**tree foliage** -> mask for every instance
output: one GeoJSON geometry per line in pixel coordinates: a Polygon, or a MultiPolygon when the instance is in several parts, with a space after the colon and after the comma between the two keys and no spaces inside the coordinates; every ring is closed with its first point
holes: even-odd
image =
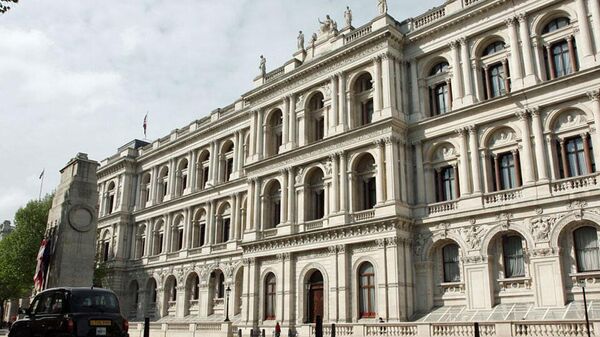
{"type": "Polygon", "coordinates": [[[53,195],[47,195],[41,200],[32,200],[18,210],[15,215],[15,230],[12,232],[0,242],[0,304],[2,300],[11,299],[15,299],[30,295],[33,287],[33,278],[35,271],[37,260],[37,254],[45,232],[48,214],[52,204],[53,195]]]}
{"type": "Polygon", "coordinates": [[[2,14],[6,12],[11,9],[10,4],[13,3],[18,3],[19,0],[0,0],[0,14],[2,14]]]}

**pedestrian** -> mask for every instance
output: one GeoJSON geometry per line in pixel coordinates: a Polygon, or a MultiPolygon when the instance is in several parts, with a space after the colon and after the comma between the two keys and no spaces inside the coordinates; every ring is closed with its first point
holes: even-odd
{"type": "Polygon", "coordinates": [[[276,322],[275,329],[275,337],[280,337],[281,333],[281,327],[279,323],[280,322],[276,322]]]}
{"type": "MultiPolygon", "coordinates": [[[[385,335],[386,329],[384,326],[381,326],[380,329],[380,335],[385,335]]],[[[385,322],[382,317],[379,317],[378,321],[380,324],[384,324],[385,322]]]]}

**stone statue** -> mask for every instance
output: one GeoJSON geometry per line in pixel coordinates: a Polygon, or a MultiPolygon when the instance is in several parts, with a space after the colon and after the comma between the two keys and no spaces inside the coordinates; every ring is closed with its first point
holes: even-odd
{"type": "Polygon", "coordinates": [[[266,76],[266,57],[265,59],[263,55],[260,56],[260,61],[259,68],[261,72],[261,76],[264,77],[266,76]]]}
{"type": "Polygon", "coordinates": [[[378,0],[378,5],[379,13],[382,15],[386,14],[388,12],[388,8],[387,1],[385,0],[378,0]]]}
{"type": "Polygon", "coordinates": [[[324,22],[321,22],[319,18],[319,20],[320,26],[321,24],[320,29],[321,33],[324,34],[328,33],[333,30],[333,21],[330,17],[330,15],[326,15],[326,18],[324,22]]]}
{"type": "Polygon", "coordinates": [[[345,27],[350,27],[352,24],[352,12],[348,5],[347,8],[345,12],[344,11],[345,27]]]}
{"type": "Polygon", "coordinates": [[[304,50],[305,49],[304,44],[304,35],[302,31],[299,31],[299,34],[297,38],[298,49],[300,50],[304,50]]]}

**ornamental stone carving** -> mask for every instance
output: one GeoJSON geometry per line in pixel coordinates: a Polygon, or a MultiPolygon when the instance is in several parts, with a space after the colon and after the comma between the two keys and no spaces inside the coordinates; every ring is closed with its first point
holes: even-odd
{"type": "Polygon", "coordinates": [[[530,226],[530,230],[533,236],[536,241],[545,241],[549,240],[549,234],[557,219],[554,217],[538,217],[540,218],[535,218],[531,220],[530,226]]]}
{"type": "Polygon", "coordinates": [[[483,235],[483,229],[479,226],[473,225],[462,229],[461,233],[464,240],[467,244],[468,248],[472,250],[476,249],[480,247],[483,235]]]}
{"type": "Polygon", "coordinates": [[[532,249],[528,251],[528,255],[531,257],[541,257],[554,256],[558,255],[558,251],[556,248],[550,247],[546,247],[548,248],[542,248],[532,249]]]}
{"type": "Polygon", "coordinates": [[[472,256],[467,256],[461,257],[461,261],[465,264],[471,264],[484,263],[487,261],[487,257],[486,256],[478,255],[474,255],[472,256]]]}
{"type": "Polygon", "coordinates": [[[508,230],[510,227],[511,220],[513,217],[514,216],[510,213],[501,213],[496,216],[496,219],[504,230],[508,230]]]}
{"type": "Polygon", "coordinates": [[[413,248],[415,256],[422,256],[423,250],[426,243],[430,238],[431,237],[431,233],[416,233],[414,239],[414,243],[413,248]]]}
{"type": "Polygon", "coordinates": [[[448,233],[451,225],[448,223],[441,223],[437,225],[435,230],[436,234],[437,235],[444,239],[448,237],[448,233]]]}

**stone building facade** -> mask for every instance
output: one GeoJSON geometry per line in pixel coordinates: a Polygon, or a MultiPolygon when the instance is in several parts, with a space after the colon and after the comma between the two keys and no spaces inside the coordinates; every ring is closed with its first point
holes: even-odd
{"type": "MultiPolygon", "coordinates": [[[[281,67],[255,78],[255,87],[238,100],[149,144],[135,140],[101,163],[98,173],[100,198],[98,252],[109,268],[108,285],[121,296],[126,314],[134,321],[148,315],[164,324],[190,324],[190,330],[217,333],[234,329],[272,328],[276,323],[308,336],[317,315],[352,335],[434,335],[445,328],[432,323],[426,328],[401,322],[427,322],[441,311],[455,314],[446,321],[521,321],[505,328],[489,323],[488,335],[534,335],[535,326],[522,327],[529,320],[550,320],[549,312],[564,312],[563,320],[582,298],[581,282],[585,282],[589,300],[600,300],[600,193],[596,162],[600,156],[600,5],[598,0],[450,0],[418,17],[399,22],[385,12],[357,29],[350,25],[338,30],[336,22],[324,22],[318,35],[281,67]],[[386,322],[386,331],[373,326],[380,317],[386,322]],[[228,316],[225,330],[219,324],[228,316]]],[[[579,321],[565,328],[580,329],[579,321]]]]}

